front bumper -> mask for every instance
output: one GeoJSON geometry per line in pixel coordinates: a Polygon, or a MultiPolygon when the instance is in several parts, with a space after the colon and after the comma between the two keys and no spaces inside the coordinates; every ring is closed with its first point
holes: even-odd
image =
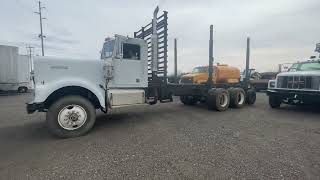
{"type": "Polygon", "coordinates": [[[298,95],[303,96],[320,96],[320,91],[314,91],[300,90],[284,89],[270,89],[270,87],[267,91],[267,95],[272,95],[289,96],[294,96],[298,95]]]}
{"type": "Polygon", "coordinates": [[[267,91],[267,95],[270,96],[276,96],[289,103],[295,101],[293,100],[297,100],[306,104],[316,103],[320,103],[320,91],[311,91],[297,90],[293,90],[275,89],[268,89],[267,91]]]}
{"type": "Polygon", "coordinates": [[[37,103],[29,102],[31,103],[27,103],[26,106],[26,110],[28,114],[31,114],[35,112],[36,111],[43,112],[44,110],[44,104],[42,103],[37,103]]]}

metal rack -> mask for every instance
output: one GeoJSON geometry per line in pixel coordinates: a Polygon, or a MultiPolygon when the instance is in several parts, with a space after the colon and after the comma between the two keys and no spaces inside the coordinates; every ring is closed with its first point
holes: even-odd
{"type": "Polygon", "coordinates": [[[168,17],[168,12],[163,10],[163,14],[158,17],[157,18],[157,24],[158,46],[158,69],[157,73],[157,77],[152,77],[151,66],[152,51],[151,48],[151,36],[153,31],[152,22],[151,22],[136,32],[134,32],[134,37],[136,38],[140,38],[146,40],[148,45],[148,81],[151,82],[155,81],[155,78],[165,84],[167,83],[167,72],[168,54],[167,56],[168,50],[168,21],[167,23],[168,17]]]}

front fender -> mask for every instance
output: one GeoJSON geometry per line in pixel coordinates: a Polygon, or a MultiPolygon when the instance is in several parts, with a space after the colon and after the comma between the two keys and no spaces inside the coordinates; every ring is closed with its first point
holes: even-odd
{"type": "Polygon", "coordinates": [[[81,87],[87,89],[93,93],[98,99],[101,107],[105,108],[105,90],[99,86],[99,84],[92,82],[86,81],[82,79],[73,78],[73,79],[68,78],[68,80],[62,80],[41,84],[36,84],[35,89],[35,94],[34,103],[41,103],[45,101],[52,93],[59,89],[70,86],[76,86],[81,87]]]}

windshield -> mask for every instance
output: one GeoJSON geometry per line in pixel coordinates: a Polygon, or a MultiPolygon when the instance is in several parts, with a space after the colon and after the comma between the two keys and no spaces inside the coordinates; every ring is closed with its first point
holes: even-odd
{"type": "Polygon", "coordinates": [[[320,63],[318,62],[313,62],[311,63],[304,63],[300,65],[299,70],[300,71],[319,71],[320,69],[320,63]]]}
{"type": "Polygon", "coordinates": [[[320,69],[320,63],[318,62],[307,62],[305,63],[295,64],[291,66],[289,70],[290,72],[295,71],[319,71],[320,69]]]}
{"type": "Polygon", "coordinates": [[[204,73],[208,72],[208,67],[197,67],[193,69],[192,73],[204,73]]]}
{"type": "Polygon", "coordinates": [[[299,64],[293,64],[289,69],[288,71],[290,72],[294,71],[298,71],[297,70],[299,64]]]}
{"type": "Polygon", "coordinates": [[[109,40],[111,41],[106,41],[103,46],[103,48],[101,54],[101,59],[103,59],[108,58],[112,56],[114,45],[114,41],[116,40],[109,40]]]}

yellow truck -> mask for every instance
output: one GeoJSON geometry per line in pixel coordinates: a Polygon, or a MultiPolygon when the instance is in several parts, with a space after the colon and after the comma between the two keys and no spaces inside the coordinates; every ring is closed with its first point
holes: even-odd
{"type": "MultiPolygon", "coordinates": [[[[229,102],[231,107],[242,107],[246,102],[249,104],[253,104],[255,100],[255,95],[252,99],[251,95],[246,96],[245,90],[239,86],[240,80],[240,71],[238,68],[224,64],[218,64],[213,66],[212,83],[217,87],[221,86],[222,87],[226,86],[230,87],[226,89],[226,96],[230,96],[230,100],[229,102]]],[[[196,84],[203,85],[208,84],[209,66],[199,66],[194,68],[192,72],[182,76],[179,83],[183,85],[192,84],[196,84]]],[[[179,98],[183,104],[190,105],[194,105],[199,101],[203,103],[209,101],[204,97],[192,96],[183,96],[179,98]]],[[[219,101],[224,101],[223,95],[219,101]]]]}
{"type": "MultiPolygon", "coordinates": [[[[224,64],[218,64],[213,67],[213,84],[227,83],[228,84],[235,84],[240,82],[240,71],[238,68],[224,64]]],[[[181,85],[182,84],[188,83],[199,84],[206,84],[208,79],[208,66],[199,66],[194,68],[192,72],[182,76],[180,80],[181,85]]]]}

